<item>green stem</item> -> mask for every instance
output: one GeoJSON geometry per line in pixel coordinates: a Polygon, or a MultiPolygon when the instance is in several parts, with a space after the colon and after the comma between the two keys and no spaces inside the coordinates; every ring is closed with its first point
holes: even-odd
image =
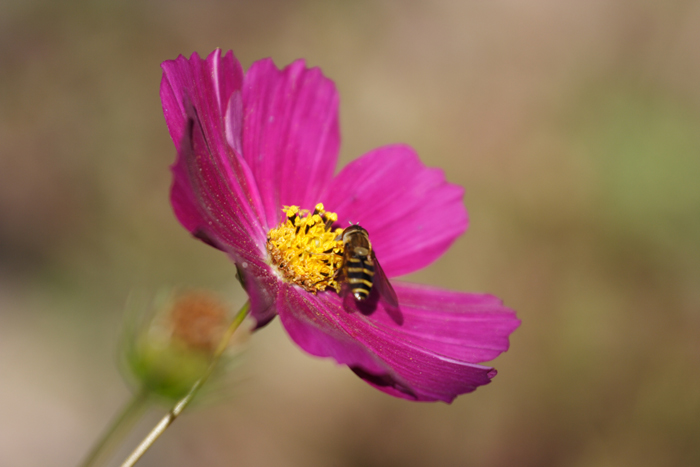
{"type": "Polygon", "coordinates": [[[98,461],[105,457],[115,449],[129,432],[145,411],[148,406],[149,401],[148,392],[143,389],[135,393],[119,414],[113,421],[94,446],[83,462],[79,467],[92,467],[98,465],[98,461]]]}
{"type": "Polygon", "coordinates": [[[151,431],[123,463],[120,467],[132,467],[175,420],[189,404],[193,399],[203,384],[208,380],[215,368],[220,357],[226,349],[231,338],[240,325],[248,314],[250,307],[249,300],[239,311],[228,328],[214,353],[212,360],[206,371],[194,384],[188,393],[179,401],[175,405],[151,431]]]}

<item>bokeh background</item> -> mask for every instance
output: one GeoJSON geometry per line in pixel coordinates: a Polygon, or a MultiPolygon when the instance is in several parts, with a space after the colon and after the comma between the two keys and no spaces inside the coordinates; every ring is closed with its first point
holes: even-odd
{"type": "MultiPolygon", "coordinates": [[[[238,371],[239,383],[224,401],[186,412],[143,459],[142,466],[646,466],[700,466],[700,2],[684,0],[379,1],[202,0],[81,1],[2,0],[0,7],[0,466],[76,465],[131,392],[118,371],[117,356],[126,298],[132,289],[182,285],[219,290],[235,308],[245,301],[226,256],[189,237],[176,221],[167,202],[174,148],[163,120],[159,99],[160,61],[197,51],[204,56],[216,47],[233,50],[244,66],[270,55],[280,67],[302,56],[334,80],[341,94],[342,164],[386,142],[407,142],[416,148],[428,165],[444,168],[450,181],[466,187],[465,202],[471,217],[470,230],[433,266],[406,279],[455,289],[496,293],[524,322],[511,339],[511,350],[493,362],[500,372],[492,384],[447,404],[412,404],[374,391],[346,369],[304,354],[291,343],[277,321],[252,337],[238,371]]],[[[149,412],[127,443],[135,443],[163,412],[149,412]]],[[[128,452],[129,444],[117,453],[114,464],[128,452]]]]}

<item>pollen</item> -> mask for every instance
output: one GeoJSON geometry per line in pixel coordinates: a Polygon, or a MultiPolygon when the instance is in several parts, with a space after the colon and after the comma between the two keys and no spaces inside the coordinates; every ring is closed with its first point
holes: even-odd
{"type": "Polygon", "coordinates": [[[314,294],[330,288],[339,293],[340,287],[336,280],[336,274],[342,265],[343,243],[339,239],[343,231],[339,227],[332,231],[332,226],[337,220],[337,215],[332,212],[325,212],[323,204],[318,203],[313,212],[300,210],[298,206],[286,206],[282,209],[287,217],[282,224],[268,233],[267,246],[272,262],[286,281],[297,285],[314,294]]]}

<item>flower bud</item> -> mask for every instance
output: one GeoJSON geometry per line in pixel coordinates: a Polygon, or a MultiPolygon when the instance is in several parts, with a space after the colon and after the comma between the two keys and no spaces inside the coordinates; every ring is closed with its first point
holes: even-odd
{"type": "Polygon", "coordinates": [[[171,293],[152,304],[153,314],[144,324],[132,326],[132,330],[127,329],[125,353],[125,363],[136,382],[149,394],[172,400],[177,400],[185,396],[196,381],[204,374],[214,358],[214,353],[219,344],[230,321],[226,306],[212,294],[202,291],[189,291],[177,293],[171,293]]]}

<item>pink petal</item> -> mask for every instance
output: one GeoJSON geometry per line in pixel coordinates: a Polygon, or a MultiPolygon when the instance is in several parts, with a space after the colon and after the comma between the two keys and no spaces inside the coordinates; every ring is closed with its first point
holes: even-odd
{"type": "Polygon", "coordinates": [[[266,231],[262,229],[260,199],[250,169],[227,141],[224,122],[232,97],[240,88],[243,75],[239,64],[231,52],[221,58],[219,50],[215,50],[205,61],[194,53],[189,60],[181,56],[176,60],[164,62],[162,66],[164,72],[161,84],[161,97],[168,127],[178,150],[178,158],[172,168],[174,177],[171,199],[177,218],[191,233],[203,240],[242,258],[260,257],[265,254],[266,231]]]}
{"type": "Polygon", "coordinates": [[[296,205],[309,209],[320,201],[319,195],[331,181],[335,167],[339,146],[338,107],[339,99],[333,82],[325,77],[318,68],[307,69],[303,60],[298,60],[280,71],[269,58],[254,63],[246,74],[242,94],[244,119],[243,126],[243,154],[257,182],[263,205],[268,229],[277,226],[281,219],[283,205],[296,205]]]}
{"type": "Polygon", "coordinates": [[[398,296],[403,322],[400,326],[386,313],[376,312],[367,317],[373,324],[396,333],[404,340],[414,345],[423,347],[441,355],[455,359],[473,363],[490,361],[509,349],[509,336],[520,324],[514,311],[504,306],[499,298],[489,295],[457,292],[415,284],[393,281],[392,284],[398,296]]]}
{"type": "Polygon", "coordinates": [[[238,277],[246,292],[251,305],[250,312],[250,316],[256,320],[256,330],[269,323],[277,315],[276,301],[280,285],[282,284],[272,270],[272,267],[266,263],[265,259],[261,258],[244,259],[231,255],[237,266],[238,277]]]}
{"type": "Polygon", "coordinates": [[[346,226],[348,222],[358,223],[368,231],[375,252],[386,274],[391,277],[406,274],[420,269],[431,263],[444,253],[454,240],[466,230],[468,222],[467,213],[462,201],[463,189],[446,181],[442,170],[428,168],[422,163],[413,149],[405,145],[390,145],[372,151],[347,165],[334,179],[330,188],[322,198],[327,210],[337,212],[340,226],[346,226]]]}
{"type": "MultiPolygon", "coordinates": [[[[284,327],[294,341],[307,352],[313,355],[321,357],[332,357],[339,363],[349,365],[359,365],[374,373],[383,373],[391,370],[359,340],[353,335],[343,328],[338,317],[341,313],[347,314],[339,307],[339,303],[331,303],[327,300],[321,300],[320,296],[310,294],[290,284],[283,284],[278,295],[277,309],[284,327]]],[[[338,297],[334,292],[320,294],[323,296],[330,295],[338,297]]]]}
{"type": "Polygon", "coordinates": [[[457,293],[434,289],[397,284],[396,288],[403,316],[403,323],[399,326],[390,318],[380,303],[373,314],[349,313],[342,309],[340,297],[332,291],[313,296],[290,286],[283,287],[280,291],[278,310],[283,324],[292,339],[307,352],[322,357],[332,357],[339,363],[347,365],[370,384],[392,395],[414,400],[451,402],[457,395],[473,391],[478,386],[488,384],[495,373],[494,369],[474,364],[485,359],[491,359],[509,347],[507,337],[519,324],[512,311],[502,306],[498,300],[490,296],[457,293]]]}
{"type": "Polygon", "coordinates": [[[188,59],[181,55],[176,59],[163,62],[161,66],[164,72],[161,87],[161,96],[166,122],[174,142],[177,148],[184,135],[186,116],[187,99],[201,113],[206,114],[214,125],[218,125],[226,110],[231,95],[242,87],[243,79],[243,72],[240,64],[231,51],[222,57],[220,49],[216,49],[203,61],[196,52],[188,59]]]}

